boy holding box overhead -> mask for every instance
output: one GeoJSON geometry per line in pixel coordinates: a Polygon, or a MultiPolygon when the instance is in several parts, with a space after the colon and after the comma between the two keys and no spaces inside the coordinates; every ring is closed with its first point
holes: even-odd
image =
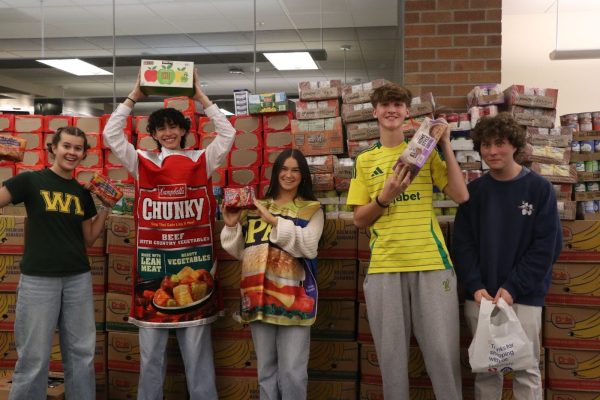
{"type": "Polygon", "coordinates": [[[104,130],[104,140],[136,180],[136,194],[135,211],[137,234],[137,250],[131,322],[139,327],[141,367],[137,399],[155,400],[163,397],[162,388],[166,370],[165,350],[170,328],[174,328],[184,362],[189,393],[192,400],[217,400],[210,324],[215,320],[222,309],[221,299],[216,290],[216,260],[214,256],[213,239],[216,204],[212,189],[211,175],[223,161],[232,147],[236,132],[223,113],[202,92],[198,76],[195,71],[193,99],[201,102],[207,115],[215,124],[219,136],[204,150],[183,150],[190,123],[180,111],[170,108],[156,110],[149,116],[147,128],[157,142],[160,152],[136,151],[123,134],[126,119],[136,102],[144,96],[140,88],[139,76],[134,88],[125,101],[113,113],[104,130]]]}

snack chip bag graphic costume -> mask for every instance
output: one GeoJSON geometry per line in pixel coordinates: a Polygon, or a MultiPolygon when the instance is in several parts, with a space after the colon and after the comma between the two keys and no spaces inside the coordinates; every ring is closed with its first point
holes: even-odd
{"type": "MultiPolygon", "coordinates": [[[[296,258],[272,244],[268,239],[272,226],[260,218],[255,210],[250,210],[241,216],[245,241],[245,254],[242,262],[241,299],[240,320],[244,322],[260,321],[278,325],[299,325],[308,326],[313,324],[316,317],[318,294],[316,282],[316,259],[296,258]]],[[[320,202],[296,199],[291,206],[280,208],[271,200],[261,200],[262,204],[274,215],[293,221],[297,227],[305,227],[315,212],[320,209],[320,202]]]]}

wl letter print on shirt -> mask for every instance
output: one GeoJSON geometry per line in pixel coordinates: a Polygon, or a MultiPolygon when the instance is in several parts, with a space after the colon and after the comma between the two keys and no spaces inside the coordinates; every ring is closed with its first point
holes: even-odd
{"type": "Polygon", "coordinates": [[[74,213],[77,215],[84,215],[84,212],[78,197],[67,193],[57,192],[49,192],[44,190],[40,190],[40,194],[42,195],[46,208],[46,211],[56,211],[64,213],[70,213],[71,209],[71,204],[75,205],[74,206],[74,213]]]}

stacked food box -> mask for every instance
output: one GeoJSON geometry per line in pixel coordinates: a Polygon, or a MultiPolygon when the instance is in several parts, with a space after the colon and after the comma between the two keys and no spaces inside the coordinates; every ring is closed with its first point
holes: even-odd
{"type": "Polygon", "coordinates": [[[595,187],[598,181],[597,160],[594,140],[599,139],[600,121],[592,122],[592,113],[580,113],[561,116],[561,129],[568,129],[572,133],[571,150],[571,168],[577,171],[574,191],[565,191],[565,195],[577,202],[577,221],[562,221],[563,239],[563,249],[558,262],[553,266],[551,286],[546,298],[546,306],[544,310],[543,344],[547,349],[547,398],[554,400],[562,398],[586,399],[595,397],[600,389],[600,368],[598,353],[600,346],[600,245],[599,237],[600,225],[596,196],[598,192],[595,187]]]}
{"type": "Polygon", "coordinates": [[[531,163],[529,168],[545,177],[554,184],[559,200],[559,208],[562,213],[561,217],[565,219],[575,219],[575,204],[570,201],[569,189],[576,181],[576,174],[574,166],[570,164],[571,154],[569,146],[573,130],[565,127],[554,129],[558,90],[550,88],[534,88],[523,85],[512,85],[504,90],[506,106],[518,123],[527,127],[528,146],[525,152],[525,161],[531,163]]]}
{"type": "MultiPolygon", "coordinates": [[[[225,161],[217,169],[212,177],[213,186],[219,187],[230,186],[234,187],[249,186],[254,186],[257,193],[264,194],[268,188],[270,177],[270,172],[274,161],[281,151],[292,147],[291,122],[293,114],[288,111],[246,115],[239,115],[230,117],[230,121],[236,131],[236,137],[231,151],[225,161]]],[[[200,117],[198,124],[199,134],[199,149],[205,149],[217,135],[214,124],[208,117],[200,117]]]]}
{"type": "Polygon", "coordinates": [[[346,129],[348,154],[352,159],[361,151],[369,147],[377,141],[379,137],[379,130],[377,120],[373,113],[373,107],[371,103],[371,95],[373,90],[389,82],[381,78],[376,80],[354,85],[344,85],[342,88],[342,116],[346,129]]]}
{"type": "Polygon", "coordinates": [[[319,199],[325,206],[326,217],[330,219],[339,218],[339,208],[344,206],[340,200],[338,191],[347,190],[349,183],[348,174],[341,171],[338,175],[334,169],[344,165],[339,162],[344,153],[344,141],[342,121],[340,117],[339,98],[341,94],[341,80],[335,80],[310,82],[306,81],[298,83],[299,100],[296,104],[296,119],[292,121],[293,147],[303,152],[307,158],[313,184],[313,188],[319,199]]]}
{"type": "Polygon", "coordinates": [[[553,266],[551,286],[546,298],[546,306],[544,310],[543,344],[547,351],[547,399],[569,398],[594,398],[588,396],[592,393],[596,396],[600,388],[600,366],[598,354],[600,347],[600,221],[563,221],[563,249],[558,262],[553,266]]]}
{"type": "Polygon", "coordinates": [[[553,128],[555,124],[557,98],[558,90],[550,88],[538,88],[530,87],[520,84],[514,84],[504,90],[505,102],[506,108],[520,125],[544,128],[553,128]]]}

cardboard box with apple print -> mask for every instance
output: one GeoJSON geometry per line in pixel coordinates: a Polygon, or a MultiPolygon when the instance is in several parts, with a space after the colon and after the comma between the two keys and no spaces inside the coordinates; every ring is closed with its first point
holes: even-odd
{"type": "Polygon", "coordinates": [[[193,70],[194,66],[193,62],[179,61],[153,60],[146,60],[141,60],[140,85],[142,92],[147,95],[189,96],[193,95],[193,70]]]}

